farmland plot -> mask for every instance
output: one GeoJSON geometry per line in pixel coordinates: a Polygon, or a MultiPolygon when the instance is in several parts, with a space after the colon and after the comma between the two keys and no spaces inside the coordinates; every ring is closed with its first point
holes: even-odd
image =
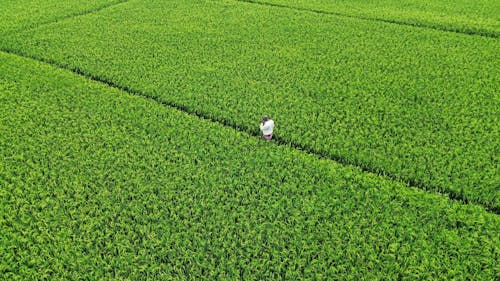
{"type": "Polygon", "coordinates": [[[287,147],[264,142],[243,132],[175,110],[151,99],[136,96],[57,68],[38,62],[0,52],[0,230],[0,280],[133,279],[198,280],[202,279],[285,280],[313,279],[380,280],[423,279],[492,280],[498,275],[499,237],[500,218],[475,205],[465,205],[438,194],[432,194],[347,166],[287,147]]]}
{"type": "Polygon", "coordinates": [[[356,17],[369,20],[377,20],[402,24],[412,25],[449,31],[487,36],[498,38],[500,34],[500,2],[495,0],[483,0],[477,1],[461,0],[457,1],[441,0],[380,0],[374,1],[354,0],[239,0],[245,2],[251,2],[260,3],[264,5],[273,5],[311,11],[321,13],[328,13],[356,17]]]}
{"type": "Polygon", "coordinates": [[[64,20],[65,18],[92,12],[123,2],[123,0],[101,0],[97,1],[93,0],[68,0],[64,1],[52,0],[46,0],[42,1],[32,0],[21,1],[13,0],[0,0],[0,36],[9,33],[14,33],[24,29],[35,28],[40,25],[47,23],[64,20]]]}
{"type": "Polygon", "coordinates": [[[243,131],[258,134],[256,123],[262,114],[270,114],[277,122],[277,140],[346,164],[351,164],[410,183],[423,189],[447,193],[463,201],[479,203],[496,212],[500,204],[498,161],[499,111],[498,78],[499,45],[497,39],[402,26],[232,1],[131,1],[114,8],[5,37],[0,43],[5,50],[44,60],[108,83],[164,101],[197,115],[224,123],[243,131]]]}

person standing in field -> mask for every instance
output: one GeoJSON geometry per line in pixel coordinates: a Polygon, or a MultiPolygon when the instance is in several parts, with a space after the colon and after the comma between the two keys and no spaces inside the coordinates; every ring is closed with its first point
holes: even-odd
{"type": "Polygon", "coordinates": [[[264,139],[269,140],[271,140],[273,135],[273,130],[275,125],[273,120],[271,119],[266,115],[264,116],[263,117],[260,126],[260,130],[262,131],[264,139]]]}

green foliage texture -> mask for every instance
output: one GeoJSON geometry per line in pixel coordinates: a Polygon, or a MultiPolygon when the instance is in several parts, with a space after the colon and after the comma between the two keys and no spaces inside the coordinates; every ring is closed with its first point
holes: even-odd
{"type": "Polygon", "coordinates": [[[450,193],[467,202],[476,202],[497,210],[500,206],[498,161],[499,149],[499,48],[498,39],[432,30],[287,9],[232,1],[131,1],[108,9],[8,36],[2,43],[7,50],[53,63],[186,109],[191,113],[222,121],[242,130],[258,133],[256,122],[261,114],[271,115],[278,123],[277,138],[323,156],[407,181],[428,190],[450,193]]]}
{"type": "Polygon", "coordinates": [[[382,21],[400,24],[416,26],[470,34],[476,34],[498,38],[500,34],[500,2],[493,0],[481,0],[477,1],[463,0],[377,0],[373,1],[359,0],[239,0],[243,2],[259,3],[265,5],[272,5],[293,8],[291,9],[307,10],[319,13],[327,13],[370,20],[382,21]]]}
{"type": "MultiPolygon", "coordinates": [[[[0,280],[495,280],[499,278],[500,233],[499,204],[499,151],[498,38],[490,36],[463,34],[356,18],[361,15],[339,16],[362,2],[340,10],[340,1],[269,1],[264,5],[242,1],[0,1],[0,244],[0,280]],[[278,123],[274,143],[258,139],[257,119],[266,112],[278,123]],[[461,200],[450,199],[447,192],[461,200]]],[[[446,25],[459,27],[457,14],[462,8],[479,17],[491,18],[491,14],[471,11],[460,1],[447,12],[446,25]]],[[[445,13],[437,7],[444,1],[432,1],[426,6],[418,0],[407,13],[445,13]]],[[[389,19],[386,11],[396,5],[394,1],[369,1],[378,4],[380,18],[389,19]]],[[[482,30],[491,30],[486,20],[466,23],[482,30]]],[[[404,11],[407,0],[397,6],[404,11]]]]}
{"type": "Polygon", "coordinates": [[[440,195],[410,188],[405,185],[284,146],[276,146],[235,130],[89,80],[59,69],[12,55],[0,54],[1,156],[0,231],[1,277],[9,280],[128,279],[198,280],[202,279],[253,280],[323,280],[342,279],[347,280],[434,279],[445,278],[488,280],[497,275],[499,217],[473,205],[464,205],[440,195]]]}

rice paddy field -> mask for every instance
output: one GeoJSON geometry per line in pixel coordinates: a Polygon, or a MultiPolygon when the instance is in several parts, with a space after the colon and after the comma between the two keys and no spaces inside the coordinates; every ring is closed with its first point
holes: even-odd
{"type": "Polygon", "coordinates": [[[500,3],[496,1],[418,1],[268,0],[28,1],[0,0],[0,280],[500,280],[500,41],[500,3]],[[258,124],[265,113],[277,123],[272,142],[262,140],[258,124]]]}

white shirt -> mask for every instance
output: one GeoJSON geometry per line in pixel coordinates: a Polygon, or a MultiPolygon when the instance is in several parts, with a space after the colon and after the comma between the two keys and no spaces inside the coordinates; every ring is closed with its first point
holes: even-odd
{"type": "Polygon", "coordinates": [[[261,122],[260,127],[260,129],[263,133],[263,135],[270,135],[274,132],[273,131],[275,125],[273,120],[270,119],[263,124],[261,122]]]}

